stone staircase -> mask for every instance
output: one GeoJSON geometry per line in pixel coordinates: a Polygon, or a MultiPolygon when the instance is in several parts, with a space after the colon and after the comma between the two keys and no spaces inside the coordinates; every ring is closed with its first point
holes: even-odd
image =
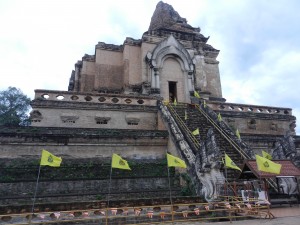
{"type": "MultiPolygon", "coordinates": [[[[171,113],[175,119],[186,138],[186,141],[190,144],[195,154],[199,149],[200,145],[207,145],[209,141],[211,130],[213,131],[213,137],[218,148],[223,158],[225,153],[235,162],[237,166],[241,167],[243,163],[244,159],[252,158],[252,153],[250,149],[240,140],[236,136],[232,130],[222,121],[218,121],[217,116],[208,106],[189,104],[179,104],[175,105],[169,104],[168,108],[170,109],[171,113]],[[187,135],[188,132],[191,132],[198,128],[200,135],[196,135],[195,137],[198,141],[199,144],[195,143],[195,140],[191,140],[190,135],[187,135]],[[185,115],[187,115],[187,119],[185,119],[185,115]]],[[[233,169],[225,169],[223,163],[221,163],[222,167],[221,168],[224,172],[224,176],[226,177],[228,182],[234,181],[239,177],[240,171],[233,169]]]]}

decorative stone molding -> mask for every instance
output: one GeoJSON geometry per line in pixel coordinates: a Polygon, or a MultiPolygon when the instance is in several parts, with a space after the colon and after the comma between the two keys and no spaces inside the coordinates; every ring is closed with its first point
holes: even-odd
{"type": "Polygon", "coordinates": [[[134,123],[138,124],[140,122],[140,118],[127,116],[126,117],[125,119],[127,123],[132,123],[133,124],[134,123]]]}
{"type": "Polygon", "coordinates": [[[40,121],[44,118],[43,117],[39,110],[34,110],[30,112],[30,118],[31,122],[42,122],[40,121]]]}
{"type": "Polygon", "coordinates": [[[79,118],[80,117],[72,113],[62,113],[60,117],[63,123],[75,123],[77,119],[78,120],[79,118]]]}
{"type": "Polygon", "coordinates": [[[112,117],[106,116],[96,115],[95,118],[96,123],[99,124],[107,124],[108,122],[111,118],[112,117]]]}
{"type": "MultiPolygon", "coordinates": [[[[163,58],[167,55],[176,55],[182,60],[184,69],[186,71],[194,71],[194,67],[193,62],[190,56],[190,55],[183,45],[176,40],[173,36],[174,35],[170,35],[167,39],[163,41],[158,45],[156,47],[153,51],[149,63],[153,67],[157,68],[161,68],[162,66],[163,58]]],[[[146,60],[149,56],[147,55],[146,60]]]]}
{"type": "Polygon", "coordinates": [[[43,117],[39,110],[34,110],[30,112],[30,119],[43,119],[43,117]]]}

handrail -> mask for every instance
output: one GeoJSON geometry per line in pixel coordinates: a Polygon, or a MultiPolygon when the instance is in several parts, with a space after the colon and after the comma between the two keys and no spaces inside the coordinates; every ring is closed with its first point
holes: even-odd
{"type": "MultiPolygon", "coordinates": [[[[231,137],[230,137],[225,133],[223,131],[211,118],[211,117],[204,112],[199,106],[200,105],[196,105],[196,107],[202,114],[218,131],[239,153],[246,159],[250,159],[251,157],[246,154],[232,139],[231,137]]],[[[191,132],[189,129],[178,115],[171,104],[167,102],[164,102],[164,104],[168,107],[172,114],[176,119],[176,120],[182,127],[186,133],[187,136],[192,140],[196,147],[200,147],[200,143],[199,142],[191,132]]],[[[177,105],[182,105],[182,103],[177,103],[177,105]]]]}
{"type": "MultiPolygon", "coordinates": [[[[236,143],[231,137],[227,134],[216,124],[214,120],[212,120],[210,116],[205,112],[201,109],[199,105],[196,105],[196,107],[202,114],[218,131],[235,149],[236,150],[242,155],[244,159],[251,159],[251,157],[242,149],[236,143]]],[[[206,107],[208,107],[207,105],[206,107]]]]}
{"type": "MultiPolygon", "coordinates": [[[[180,125],[182,130],[185,131],[185,135],[187,135],[193,143],[194,144],[196,148],[198,148],[200,147],[200,143],[199,142],[192,133],[186,125],[182,120],[174,109],[172,105],[168,103],[164,103],[164,105],[166,105],[169,110],[177,123],[180,125]]],[[[232,190],[235,195],[237,194],[234,189],[228,182],[226,179],[227,185],[228,188],[232,190]]],[[[185,104],[180,103],[178,104],[177,102],[177,105],[187,105],[185,104]]]]}
{"type": "MultiPolygon", "coordinates": [[[[179,122],[179,124],[184,131],[185,131],[185,136],[186,134],[191,141],[192,141],[196,148],[199,148],[200,146],[200,144],[196,137],[193,135],[192,134],[192,133],[186,125],[182,120],[174,109],[172,105],[168,103],[164,102],[164,105],[167,106],[167,107],[170,111],[172,115],[175,119],[178,124],[179,122]]],[[[183,103],[179,103],[180,106],[183,103]]]]}
{"type": "MultiPolygon", "coordinates": [[[[220,128],[218,124],[216,124],[214,120],[204,111],[203,111],[199,105],[196,105],[196,107],[202,114],[218,131],[234,148],[244,159],[251,159],[251,157],[242,149],[236,143],[228,134],[224,132],[222,128],[220,128]]],[[[182,129],[185,131],[185,135],[187,135],[193,143],[197,149],[201,146],[199,142],[192,133],[186,125],[178,115],[171,104],[168,102],[163,102],[164,106],[165,104],[172,114],[172,116],[176,118],[176,122],[180,124],[182,129]]],[[[276,185],[273,179],[267,179],[267,182],[275,189],[276,189],[276,185]]],[[[178,106],[182,105],[186,105],[188,104],[182,103],[177,103],[178,106]]]]}
{"type": "MultiPolygon", "coordinates": [[[[251,159],[251,157],[242,149],[237,145],[236,145],[235,141],[232,141],[232,138],[225,133],[215,122],[215,121],[211,119],[211,118],[207,113],[203,111],[199,105],[196,105],[196,108],[201,112],[203,116],[205,116],[207,120],[209,120],[214,127],[218,130],[221,135],[223,135],[223,136],[244,158],[245,159],[251,159]],[[245,154],[245,155],[243,154],[244,152],[245,154]]],[[[276,190],[276,185],[275,181],[271,178],[267,178],[269,179],[266,179],[269,184],[276,190]]],[[[206,107],[208,107],[207,105],[206,107]]]]}

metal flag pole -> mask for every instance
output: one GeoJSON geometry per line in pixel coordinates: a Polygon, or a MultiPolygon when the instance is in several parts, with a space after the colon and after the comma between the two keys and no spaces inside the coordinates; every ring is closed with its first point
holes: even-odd
{"type": "Polygon", "coordinates": [[[106,225],[108,224],[108,215],[109,201],[111,188],[111,184],[112,170],[112,160],[111,162],[110,177],[109,182],[109,186],[107,198],[107,202],[106,213],[106,225]]]}
{"type": "Polygon", "coordinates": [[[172,220],[172,224],[174,224],[174,219],[173,206],[172,199],[171,188],[170,177],[169,166],[167,165],[168,176],[169,186],[169,193],[171,208],[171,212],[172,220]]]}
{"type": "Polygon", "coordinates": [[[228,187],[228,182],[227,178],[228,176],[227,172],[226,159],[226,154],[224,150],[224,158],[223,162],[225,171],[225,180],[226,186],[225,184],[226,189],[225,187],[226,196],[228,193],[227,194],[228,187]]]}
{"type": "MultiPolygon", "coordinates": [[[[168,175],[169,189],[169,193],[171,208],[171,214],[172,220],[172,224],[174,224],[174,217],[173,206],[172,199],[171,188],[170,175],[168,161],[167,162],[167,169],[168,175]]],[[[168,153],[166,149],[166,155],[167,157],[167,153],[168,153]]]]}
{"type": "Polygon", "coordinates": [[[31,224],[31,220],[33,216],[34,212],[34,208],[36,196],[38,188],[38,184],[40,175],[41,165],[39,165],[38,175],[37,178],[35,190],[33,200],[32,206],[31,213],[29,221],[29,224],[31,224]]]}

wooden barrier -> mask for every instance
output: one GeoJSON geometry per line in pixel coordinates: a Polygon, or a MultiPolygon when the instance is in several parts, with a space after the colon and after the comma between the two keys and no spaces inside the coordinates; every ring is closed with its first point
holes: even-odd
{"type": "Polygon", "coordinates": [[[207,203],[178,204],[168,205],[160,205],[125,207],[116,207],[95,209],[52,212],[39,212],[32,215],[28,213],[18,214],[12,214],[0,215],[0,220],[6,225],[11,225],[16,224],[20,225],[35,224],[67,223],[82,222],[93,222],[104,225],[123,224],[129,225],[132,224],[157,224],[178,222],[199,221],[218,221],[223,220],[232,221],[237,219],[251,217],[270,218],[274,217],[269,210],[269,205],[258,203],[258,199],[248,199],[248,202],[244,202],[241,198],[229,196],[219,196],[220,201],[207,203]]]}

